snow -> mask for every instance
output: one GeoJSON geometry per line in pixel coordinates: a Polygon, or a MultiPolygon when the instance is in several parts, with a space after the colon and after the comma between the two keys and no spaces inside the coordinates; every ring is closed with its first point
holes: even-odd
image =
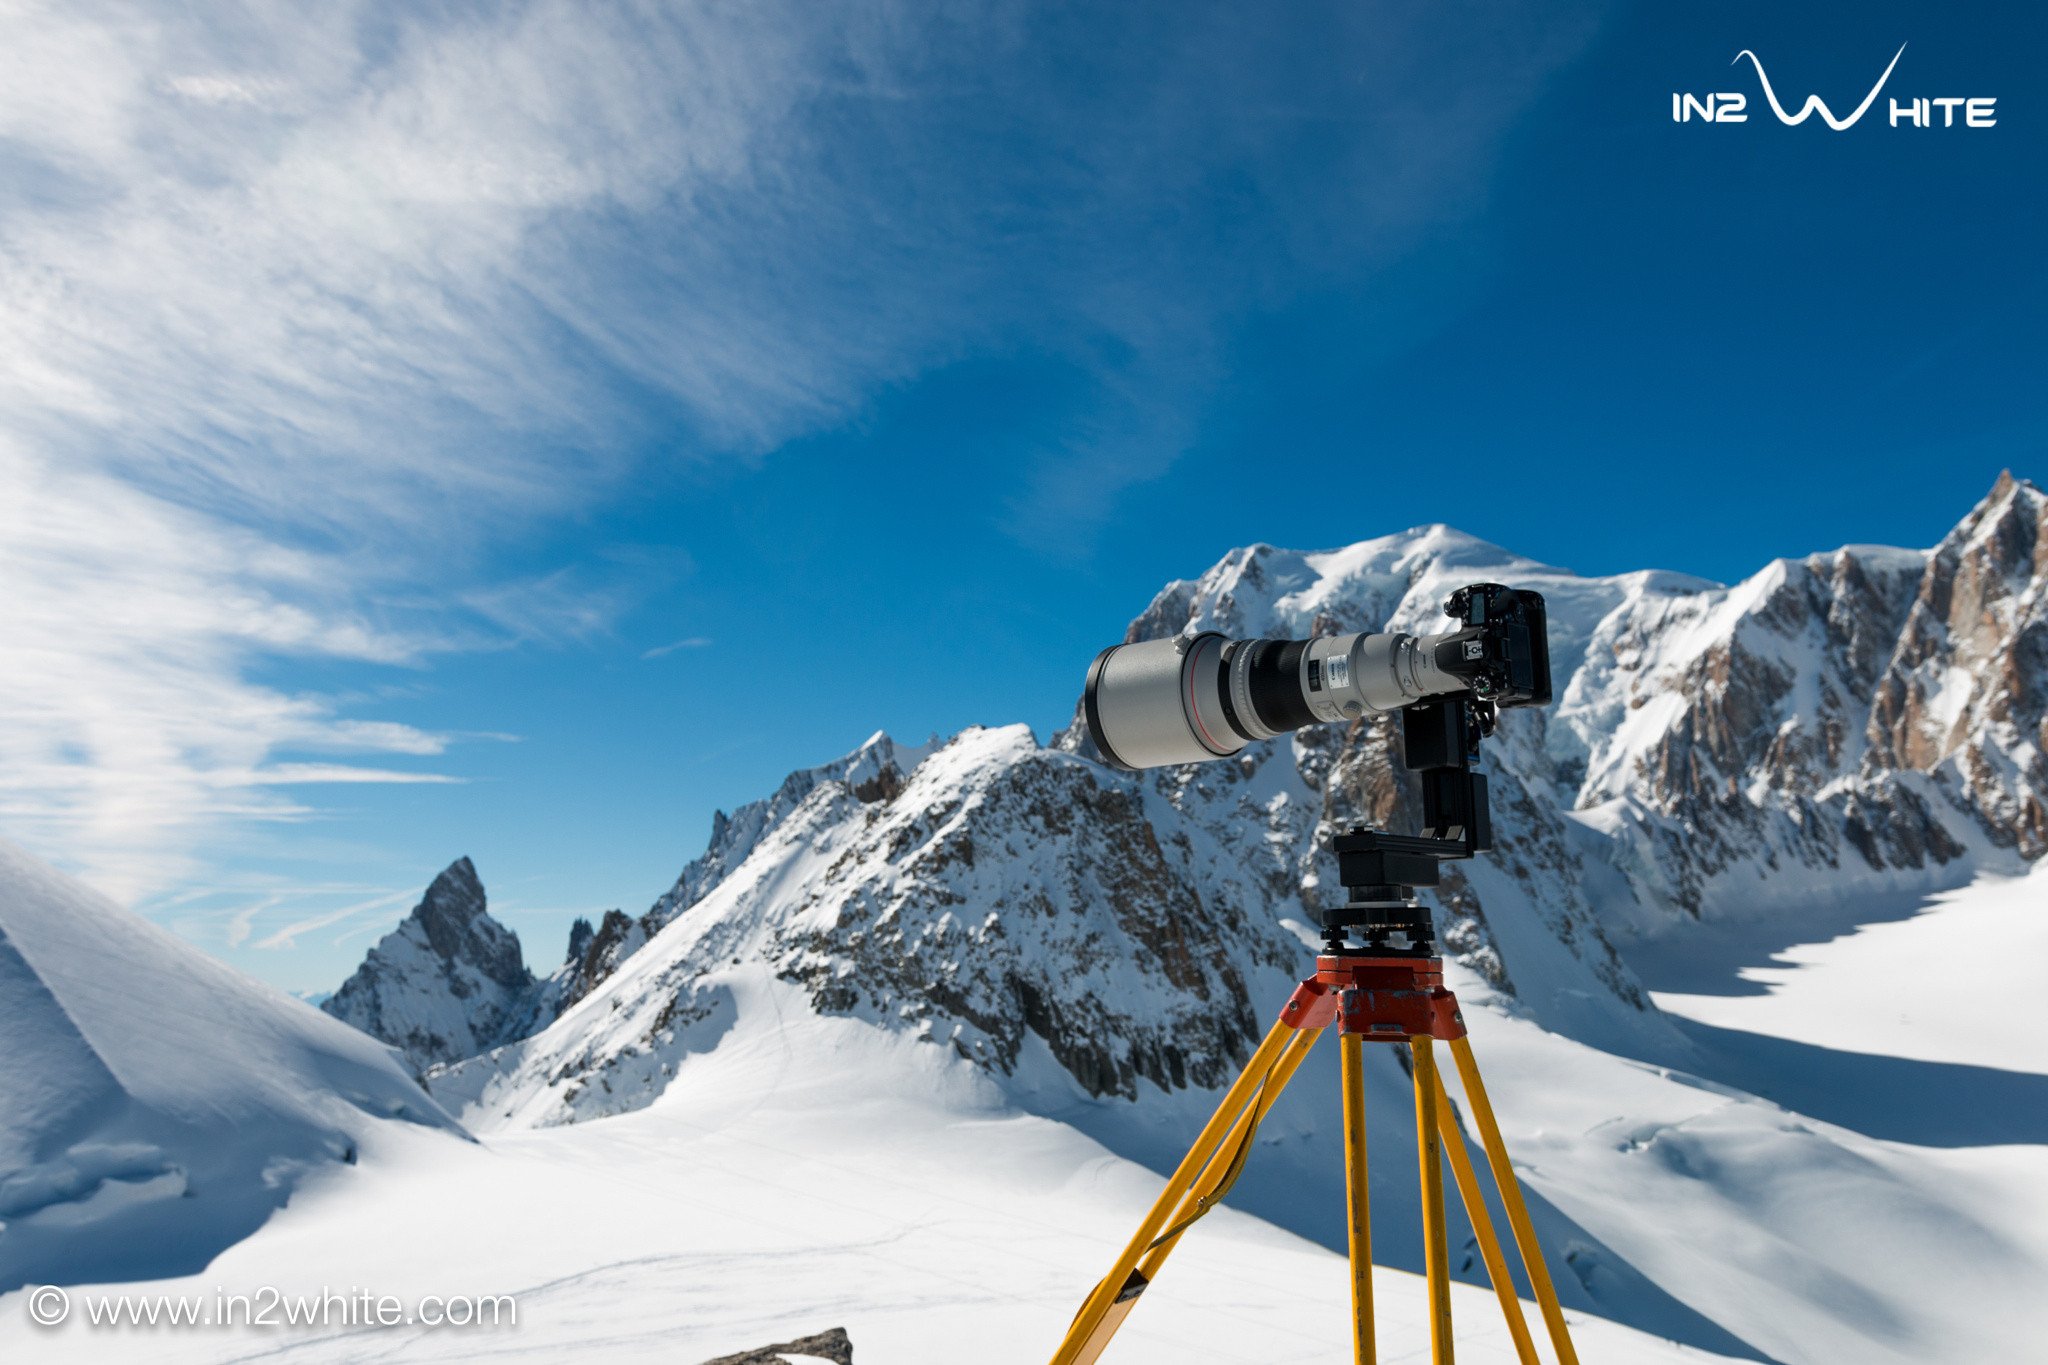
{"type": "Polygon", "coordinates": [[[258,1227],[306,1174],[351,1158],[363,1136],[397,1118],[454,1132],[454,1122],[414,1084],[389,1049],[297,1000],[249,979],[0,840],[0,1218],[0,1289],[35,1280],[95,1281],[188,1272],[258,1227]]]}
{"type": "MultiPolygon", "coordinates": [[[[2042,1028],[2048,981],[2048,864],[2038,864],[2027,877],[1984,876],[1969,888],[1938,894],[1915,903],[1910,917],[1861,925],[1825,941],[1751,954],[1764,960],[1740,967],[1738,994],[1652,991],[1663,1010],[1717,1028],[1787,1038],[1838,1051],[2048,1075],[2048,1031],[2042,1028]]],[[[1703,955],[1710,946],[1696,943],[1689,951],[1703,955]]],[[[1749,936],[1737,933],[1732,940],[1742,946],[1749,936]]],[[[2044,1116],[2041,1136],[2048,1139],[2048,1116],[2044,1116]]]]}
{"type": "MultiPolygon", "coordinates": [[[[1804,1362],[1953,1361],[2026,1358],[2048,1321],[2037,1287],[2048,1274],[2048,1244],[2038,1218],[2048,1189],[2048,1149],[2016,1148],[2006,1160],[1984,1150],[1928,1150],[1928,1133],[1891,1131],[1868,1120],[1920,1102],[1898,1068],[1855,1076],[1862,1105],[1826,1118],[1834,1058],[1795,1039],[1771,1040],[1781,1055],[1765,1082],[1750,1056],[1704,1045],[1690,1070],[1644,1065],[1514,1028],[1482,1034],[1490,1086],[1526,1182],[1566,1216],[1595,1233],[1626,1264],[1771,1358],[1804,1362]],[[1777,1091],[1776,1102],[1730,1082],[1777,1091]]],[[[1961,1123],[1950,1125],[1947,1141],[1966,1141],[1961,1123]]]]}
{"type": "MultiPolygon", "coordinates": [[[[863,1360],[934,1360],[1041,1360],[1139,1216],[1213,1094],[1143,1087],[1139,1103],[1082,1094],[1039,1043],[1003,1078],[886,1021],[817,1015],[802,990],[737,948],[734,920],[714,903],[683,917],[562,1022],[588,1039],[660,975],[672,939],[709,934],[730,964],[708,983],[727,1012],[663,1056],[670,1081],[637,1109],[558,1127],[472,1108],[482,1143],[445,1128],[364,1119],[354,1125],[362,1160],[304,1171],[288,1206],[203,1268],[140,1288],[184,1296],[361,1286],[414,1304],[425,1294],[515,1295],[521,1318],[504,1336],[427,1329],[129,1331],[30,1328],[17,1293],[0,1297],[0,1347],[54,1360],[444,1360],[513,1352],[532,1358],[699,1360],[845,1325],[863,1360]]],[[[1538,1028],[1525,1008],[1453,966],[1484,1069],[1586,1361],[1671,1361],[1759,1355],[1800,1364],[2025,1359],[2048,1324],[2038,1285],[2048,1279],[2048,1056],[2043,1055],[2041,876],[1981,881],[1909,908],[1874,903],[1816,944],[1701,939],[1697,954],[1644,958],[1646,978],[1689,1035],[1685,1059],[1639,1060],[1538,1028]],[[1957,943],[1986,943],[1981,1007],[1957,943]],[[1929,1012],[1894,1020],[1901,991],[1917,984],[1929,1012]],[[1586,1310],[1593,1304],[1655,1330],[1636,1331],[1586,1310]]],[[[1346,1360],[1333,1047],[1323,1044],[1273,1115],[1231,1205],[1192,1232],[1113,1349],[1112,1361],[1346,1360]]],[[[1383,1359],[1419,1358],[1426,1344],[1414,1233],[1411,1123],[1391,1051],[1373,1049],[1368,1062],[1383,1359]]],[[[804,828],[774,828],[717,898],[778,897],[816,877],[775,846],[804,828]]],[[[1489,1293],[1466,1282],[1454,1290],[1464,1360],[1513,1358],[1489,1293]]],[[[91,1076],[54,1015],[18,1009],[19,992],[1,992],[47,1077],[91,1076]]],[[[267,997],[210,1046],[245,1057],[280,1001],[294,1027],[338,1027],[292,1002],[267,997]]],[[[954,784],[989,769],[959,745],[920,764],[918,781],[954,784]]],[[[325,1080],[271,1064],[251,1070],[317,1105],[325,1080]]],[[[104,1139],[71,1150],[73,1164],[132,1157],[104,1139]]],[[[10,944],[50,931],[46,916],[18,935],[19,897],[3,922],[10,944]]],[[[178,1094],[223,1082],[201,1067],[172,1075],[178,1094]]],[[[181,972],[171,958],[130,999],[147,1000],[181,972]]],[[[982,743],[1030,759],[1024,736],[989,731],[982,743]]],[[[262,994],[215,967],[224,990],[262,994]]],[[[118,1198],[148,1181],[111,1179],[118,1198]]],[[[142,1035],[134,1016],[99,1017],[142,1035]]]]}
{"type": "MultiPolygon", "coordinates": [[[[673,1082],[644,1109],[568,1126],[499,1129],[478,1143],[412,1124],[371,1124],[360,1164],[323,1169],[265,1226],[197,1274],[137,1288],[187,1295],[360,1286],[413,1303],[427,1294],[515,1295],[520,1325],[492,1334],[420,1329],[32,1330],[15,1294],[0,1298],[0,1352],[32,1347],[40,1360],[211,1362],[259,1353],[286,1361],[441,1361],[492,1355],[693,1362],[844,1325],[861,1360],[936,1360],[1043,1361],[1087,1288],[1135,1225],[1202,1094],[1147,1092],[1141,1105],[1068,1096],[1063,1117],[1031,1112],[1020,1091],[1052,1082],[1050,1063],[1007,1084],[910,1034],[812,1012],[800,991],[751,963],[724,976],[735,1020],[704,1048],[679,1056],[673,1082]],[[1141,1164],[1117,1153],[1142,1146],[1141,1128],[1158,1151],[1141,1164]]],[[[1732,1333],[1723,1350],[1798,1362],[2025,1360],[2048,1325],[2048,1157],[2038,1098],[2048,1084],[2041,991],[2023,989],[2046,944],[2039,875],[1976,885],[1739,972],[1711,952],[1688,991],[1658,994],[1691,1028],[1736,1029],[1834,1068],[1845,1042],[1902,1073],[1868,1075],[1870,1115],[1911,1108],[1912,1068],[1985,1062],[1971,1027],[1888,1026],[1884,1002],[1969,935],[2006,947],[1989,966],[1983,1031],[2011,1035],[2008,1076],[2035,1085],[2034,1129],[1976,1142],[1983,1114],[1965,1108],[1910,1141],[1804,1112],[1797,1067],[1780,1067],[1777,1102],[1726,1083],[1715,1033],[1702,1033],[1694,1070],[1632,1060],[1545,1032],[1456,973],[1492,1097],[1548,1243],[1582,1358],[1593,1363],[1720,1360],[1568,1305],[1662,1292],[1673,1333],[1696,1338],[1708,1318],[1732,1333]]],[[[1337,1218],[1334,1049],[1323,1043],[1269,1123],[1238,1196],[1190,1234],[1111,1351],[1110,1361],[1344,1361],[1345,1263],[1333,1250],[1241,1211],[1254,1204],[1337,1218]]],[[[1382,1359],[1421,1359],[1427,1330],[1400,1193],[1414,1178],[1392,1052],[1370,1052],[1382,1359]]],[[[1461,1360],[1514,1358],[1487,1290],[1454,1285],[1461,1360]]]]}
{"type": "MultiPolygon", "coordinates": [[[[55,1280],[170,1274],[157,1293],[371,1284],[381,1294],[516,1294],[521,1325],[497,1336],[419,1330],[117,1334],[28,1328],[16,1294],[0,1295],[0,1346],[89,1359],[650,1358],[696,1361],[845,1325],[864,1360],[1042,1360],[1215,1100],[1218,1075],[1308,966],[1308,915],[1333,880],[1317,836],[1357,814],[1389,760],[1381,739],[1310,732],[1204,767],[1121,776],[1013,725],[908,749],[881,735],[716,822],[711,847],[636,926],[635,951],[543,1033],[431,1075],[480,1142],[394,1089],[338,1082],[299,1006],[167,949],[39,890],[21,931],[0,911],[0,1179],[16,1213],[0,1245],[55,1280]],[[184,1257],[120,1263],[103,1237],[78,1264],[32,1260],[63,1226],[178,1231],[184,1257]],[[190,1208],[257,1186],[270,1192],[194,1241],[190,1208]],[[110,1119],[126,1106],[176,1114],[150,1129],[110,1119]],[[193,1009],[191,1043],[157,1017],[193,1009]]],[[[1770,1358],[1795,1365],[2031,1359],[2048,1329],[2047,873],[2019,876],[2018,816],[1969,806],[1950,771],[1877,771],[1871,699],[1929,556],[1869,546],[1773,564],[1733,588],[1656,572],[1586,580],[1435,525],[1321,554],[1251,547],[1157,596],[1135,633],[1437,629],[1448,590],[1481,577],[1537,588],[1550,600],[1560,705],[1506,718],[1487,751],[1499,846],[1438,898],[1449,969],[1586,1361],[1770,1358]]],[[[1335,1047],[1324,1044],[1271,1115],[1230,1206],[1194,1230],[1111,1352],[1114,1361],[1347,1359],[1335,1047]]],[[[1424,1354],[1413,1121],[1398,1053],[1373,1047],[1365,1065],[1385,1360],[1424,1354]]],[[[1458,1213],[1451,1229],[1463,1358],[1510,1358],[1458,1213]]],[[[1974,756],[2014,800],[2033,778],[2033,741],[2003,721],[1997,744],[1974,756]]]]}
{"type": "MultiPolygon", "coordinates": [[[[854,1022],[811,1016],[787,987],[760,976],[741,987],[743,1014],[786,1024],[751,1030],[692,1062],[649,1109],[573,1127],[501,1133],[476,1146],[439,1133],[388,1126],[365,1141],[363,1162],[313,1181],[270,1224],[197,1275],[146,1287],[152,1293],[209,1296],[275,1286],[288,1297],[348,1285],[415,1302],[426,1294],[515,1295],[519,1326],[496,1331],[230,1329],[132,1332],[29,1328],[17,1294],[0,1301],[0,1353],[33,1347],[39,1360],[217,1361],[255,1354],[287,1362],[460,1360],[488,1353],[534,1359],[693,1362],[844,1325],[861,1361],[1043,1361],[1156,1192],[1160,1179],[1057,1122],[1018,1113],[983,1076],[937,1049],[854,1022]]],[[[1226,1207],[1189,1235],[1112,1349],[1114,1362],[1347,1361],[1345,1261],[1331,1252],[1226,1207]]],[[[1422,1287],[1416,1276],[1383,1267],[1376,1272],[1383,1360],[1418,1359],[1428,1344],[1422,1287]]],[[[1578,1313],[1569,1314],[1585,1360],[1656,1363],[1717,1359],[1578,1313]]],[[[1515,1358],[1490,1292],[1462,1284],[1453,1289],[1461,1360],[1509,1362],[1515,1358]]]]}

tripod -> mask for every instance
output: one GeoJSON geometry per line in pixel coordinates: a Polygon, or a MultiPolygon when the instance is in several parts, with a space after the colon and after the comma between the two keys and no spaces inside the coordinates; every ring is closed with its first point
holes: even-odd
{"type": "Polygon", "coordinates": [[[1222,1201],[1244,1167],[1258,1126],[1324,1029],[1339,1028],[1354,1349],[1357,1365],[1376,1365],[1362,1053],[1365,1042],[1407,1042],[1411,1049],[1433,1365],[1453,1365],[1453,1347],[1442,1160],[1446,1154],[1521,1365],[1539,1365],[1535,1347],[1435,1058],[1435,1043],[1446,1042],[1458,1069],[1493,1177],[1560,1365],[1577,1365],[1577,1358],[1468,1041],[1458,1001],[1444,985],[1428,911],[1412,896],[1416,885],[1438,885],[1441,863],[1491,848],[1484,777],[1470,770],[1479,737],[1492,728],[1484,703],[1448,702],[1404,712],[1407,766],[1422,770],[1426,838],[1358,829],[1332,840],[1350,903],[1322,914],[1325,944],[1312,977],[1300,983],[1118,1259],[1085,1300],[1051,1365],[1093,1365],[1189,1226],[1222,1201]],[[1346,935],[1360,929],[1363,945],[1350,947],[1346,935]]]}

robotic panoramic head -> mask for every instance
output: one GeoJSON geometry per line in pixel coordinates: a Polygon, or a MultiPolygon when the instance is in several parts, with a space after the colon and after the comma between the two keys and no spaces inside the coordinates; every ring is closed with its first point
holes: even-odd
{"type": "Polygon", "coordinates": [[[1252,742],[1320,722],[1343,722],[1371,712],[1394,711],[1439,697],[1462,695],[1490,707],[1542,706],[1552,699],[1544,601],[1536,593],[1483,582],[1457,590],[1444,606],[1462,628],[1419,638],[1400,633],[1357,634],[1308,640],[1232,640],[1213,632],[1110,647],[1097,656],[1087,676],[1083,710],[1091,737],[1106,762],[1133,770],[1230,756],[1252,742]]]}

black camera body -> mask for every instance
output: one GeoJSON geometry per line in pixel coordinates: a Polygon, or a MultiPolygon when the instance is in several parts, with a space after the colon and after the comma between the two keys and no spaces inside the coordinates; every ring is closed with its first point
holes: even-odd
{"type": "Polygon", "coordinates": [[[1494,730],[1497,710],[1548,705],[1552,698],[1546,611],[1541,595],[1493,584],[1477,584],[1456,591],[1445,605],[1467,628],[1435,644],[1438,668],[1466,680],[1471,691],[1415,701],[1402,709],[1404,765],[1422,775],[1424,831],[1432,838],[1463,841],[1471,854],[1492,848],[1484,777],[1474,771],[1480,741],[1494,730]]]}
{"type": "Polygon", "coordinates": [[[1466,626],[1436,644],[1437,667],[1466,681],[1474,698],[1500,708],[1544,706],[1552,699],[1545,601],[1538,593],[1485,583],[1460,588],[1446,601],[1445,611],[1466,626]]]}

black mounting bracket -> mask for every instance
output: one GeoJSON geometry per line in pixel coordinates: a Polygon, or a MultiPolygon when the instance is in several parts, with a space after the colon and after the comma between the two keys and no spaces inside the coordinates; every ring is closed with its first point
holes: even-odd
{"type": "Polygon", "coordinates": [[[1438,886],[1443,862],[1466,859],[1492,848],[1486,778],[1473,770],[1480,739],[1493,730],[1493,707],[1469,697],[1442,697],[1403,708],[1404,764],[1421,775],[1424,835],[1405,836],[1360,827],[1334,837],[1331,846],[1339,862],[1339,881],[1350,893],[1347,904],[1318,912],[1330,952],[1356,952],[1346,947],[1347,929],[1361,929],[1367,954],[1388,956],[1435,956],[1435,939],[1428,909],[1415,898],[1415,888],[1438,886]]]}

